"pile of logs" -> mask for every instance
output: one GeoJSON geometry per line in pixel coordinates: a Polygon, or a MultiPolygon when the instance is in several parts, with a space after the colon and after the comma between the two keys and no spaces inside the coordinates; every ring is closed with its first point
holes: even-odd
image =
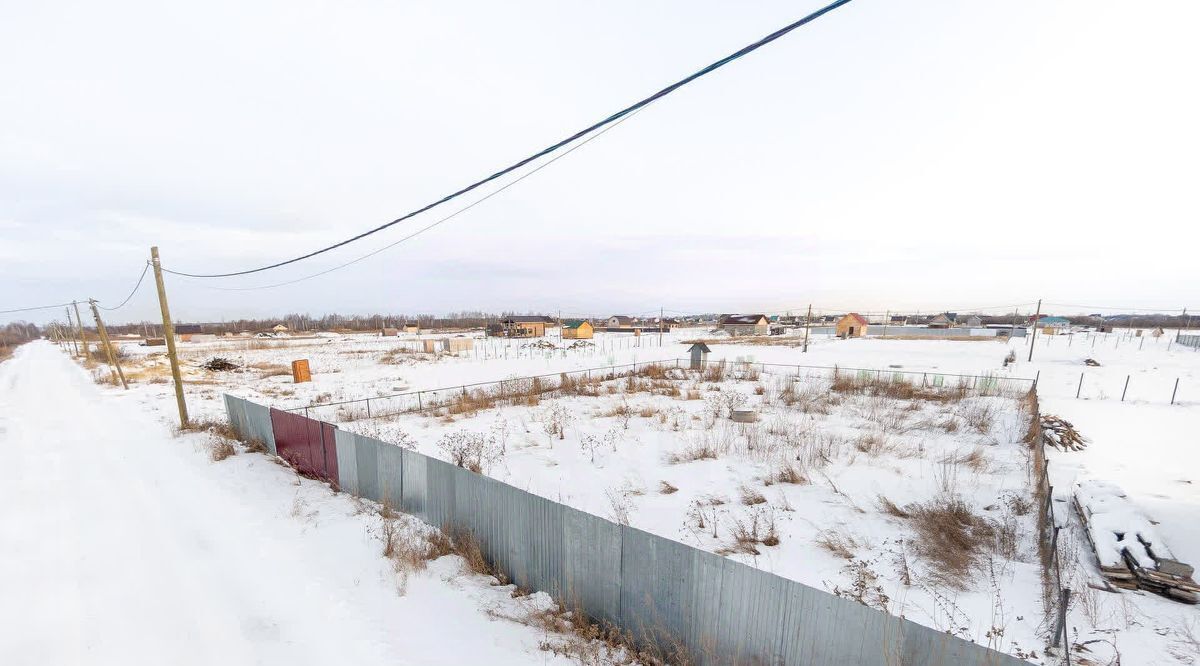
{"type": "Polygon", "coordinates": [[[1086,440],[1075,428],[1071,423],[1055,415],[1046,414],[1041,416],[1041,423],[1042,435],[1045,443],[1063,451],[1080,451],[1086,448],[1086,440]]]}
{"type": "Polygon", "coordinates": [[[1193,579],[1194,567],[1175,559],[1163,540],[1156,532],[1155,523],[1142,514],[1128,499],[1120,488],[1108,482],[1086,480],[1076,483],[1074,495],[1075,506],[1106,583],[1113,587],[1130,590],[1143,589],[1181,602],[1193,604],[1200,602],[1200,586],[1193,579]]]}

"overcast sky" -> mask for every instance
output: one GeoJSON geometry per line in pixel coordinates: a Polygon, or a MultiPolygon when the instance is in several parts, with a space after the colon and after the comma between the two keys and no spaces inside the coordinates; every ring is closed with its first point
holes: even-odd
{"type": "MultiPolygon", "coordinates": [[[[453,204],[332,253],[285,269],[225,280],[167,279],[174,315],[186,321],[286,313],[444,312],[476,309],[584,313],[801,309],[967,309],[1033,302],[1174,308],[1200,305],[1196,266],[1200,185],[1199,2],[858,0],[685,88],[542,171],[427,233],[344,270],[293,285],[250,292],[213,289],[271,284],[319,271],[380,247],[461,207],[453,204]]],[[[94,297],[112,306],[126,296],[155,243],[167,267],[192,273],[246,269],[304,253],[397,217],[581,128],[820,6],[818,2],[403,2],[397,1],[1,2],[0,18],[0,309],[94,297]]],[[[157,309],[150,281],[114,321],[153,319],[157,309]]]]}

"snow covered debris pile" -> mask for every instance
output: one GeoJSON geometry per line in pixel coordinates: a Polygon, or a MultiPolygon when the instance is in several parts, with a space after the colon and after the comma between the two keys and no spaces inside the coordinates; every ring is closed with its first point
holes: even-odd
{"type": "Polygon", "coordinates": [[[1075,483],[1074,492],[1076,507],[1099,563],[1102,575],[1112,584],[1127,589],[1145,589],[1186,603],[1197,603],[1200,599],[1200,588],[1191,577],[1194,571],[1192,566],[1176,560],[1150,520],[1130,501],[1119,486],[1104,480],[1082,480],[1075,483]]]}
{"type": "Polygon", "coordinates": [[[1041,416],[1041,426],[1045,443],[1063,451],[1080,451],[1086,448],[1086,440],[1075,428],[1071,423],[1055,415],[1046,414],[1041,416]]]}
{"type": "Polygon", "coordinates": [[[210,359],[202,365],[203,368],[210,371],[228,371],[240,368],[237,364],[227,358],[218,356],[210,359]]]}

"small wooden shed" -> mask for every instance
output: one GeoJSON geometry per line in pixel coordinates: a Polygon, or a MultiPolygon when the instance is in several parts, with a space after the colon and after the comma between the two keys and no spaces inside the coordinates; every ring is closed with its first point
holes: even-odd
{"type": "Polygon", "coordinates": [[[710,351],[706,344],[700,342],[696,342],[689,348],[690,358],[690,368],[694,370],[703,370],[704,365],[707,361],[707,357],[710,351]]]}
{"type": "Polygon", "coordinates": [[[593,339],[594,329],[591,323],[586,320],[565,320],[562,324],[561,335],[563,339],[593,339]]]}
{"type": "Polygon", "coordinates": [[[845,315],[838,320],[835,327],[835,332],[838,337],[846,338],[851,337],[865,337],[867,331],[868,323],[867,319],[860,314],[851,312],[845,315]]]}

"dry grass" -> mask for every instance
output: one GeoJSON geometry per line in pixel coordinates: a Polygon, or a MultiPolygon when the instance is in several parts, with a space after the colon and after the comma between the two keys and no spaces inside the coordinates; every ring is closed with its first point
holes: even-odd
{"type": "Polygon", "coordinates": [[[216,433],[217,432],[211,432],[208,446],[211,459],[215,462],[219,462],[236,455],[237,451],[231,440],[216,433]]]}
{"type": "Polygon", "coordinates": [[[772,483],[778,483],[802,485],[808,485],[811,481],[801,468],[795,464],[788,462],[781,462],[769,475],[768,480],[772,483]]]}
{"type": "Polygon", "coordinates": [[[880,373],[860,372],[853,374],[835,369],[834,376],[829,389],[836,393],[878,396],[907,401],[923,400],[933,402],[957,402],[966,397],[969,391],[969,384],[962,380],[949,387],[934,387],[917,384],[902,376],[887,376],[880,373]]]}
{"type": "Polygon", "coordinates": [[[859,542],[851,535],[836,531],[832,529],[821,530],[816,536],[815,542],[819,547],[823,548],[838,557],[849,560],[854,558],[854,549],[860,547],[859,542]]]}
{"type": "Polygon", "coordinates": [[[757,490],[745,485],[739,486],[739,495],[741,503],[748,506],[763,504],[767,502],[765,496],[757,490]]]}
{"type": "Polygon", "coordinates": [[[885,496],[880,494],[877,499],[877,504],[882,512],[895,517],[905,519],[910,518],[911,514],[898,506],[885,496]]]}
{"type": "Polygon", "coordinates": [[[941,583],[960,588],[964,586],[970,572],[976,565],[984,552],[990,550],[996,545],[997,529],[993,522],[976,514],[973,508],[956,495],[942,494],[926,502],[906,507],[917,538],[913,540],[916,552],[931,564],[932,576],[941,583]]]}
{"type": "Polygon", "coordinates": [[[945,464],[958,465],[965,465],[978,473],[986,473],[991,471],[991,462],[984,448],[980,446],[976,446],[968,451],[964,452],[960,450],[943,456],[941,462],[945,464]]]}
{"type": "Polygon", "coordinates": [[[697,441],[686,446],[680,451],[670,453],[665,456],[665,461],[669,464],[679,464],[708,459],[718,459],[718,450],[708,442],[697,441]]]}
{"type": "Polygon", "coordinates": [[[290,367],[282,364],[260,362],[251,364],[248,367],[259,371],[258,374],[259,379],[263,379],[278,376],[291,376],[292,372],[290,367]]]}
{"type": "Polygon", "coordinates": [[[659,488],[660,494],[668,495],[674,493],[678,491],[678,487],[673,485],[666,481],[660,481],[659,488]]]}

